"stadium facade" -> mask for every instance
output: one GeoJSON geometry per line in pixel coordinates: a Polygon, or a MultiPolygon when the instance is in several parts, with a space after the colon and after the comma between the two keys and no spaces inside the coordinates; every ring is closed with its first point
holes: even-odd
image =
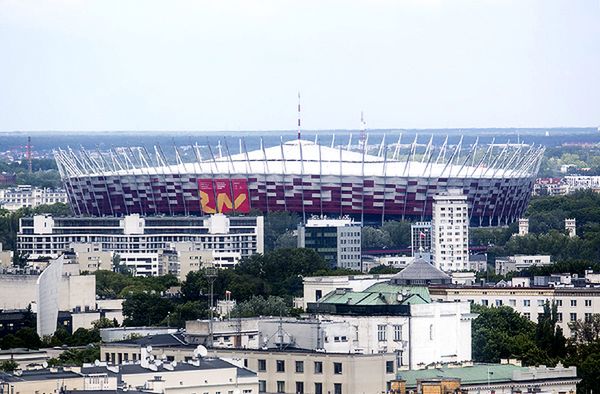
{"type": "Polygon", "coordinates": [[[315,215],[332,217],[352,216],[366,223],[397,219],[424,220],[431,218],[433,195],[451,189],[461,189],[468,197],[470,220],[473,225],[490,226],[509,224],[522,215],[527,206],[544,151],[544,147],[521,144],[499,144],[462,146],[462,141],[454,146],[445,143],[437,148],[431,143],[394,144],[385,145],[383,140],[377,154],[324,145],[300,139],[286,142],[276,146],[249,151],[241,148],[239,154],[215,157],[210,149],[210,159],[202,159],[199,146],[187,147],[194,159],[184,158],[175,147],[175,163],[169,163],[159,146],[151,154],[144,148],[122,148],[105,152],[59,150],[54,153],[74,214],[88,216],[118,216],[136,213],[144,215],[200,215],[218,212],[248,213],[253,208],[263,212],[284,211],[296,212],[305,218],[315,215]]]}

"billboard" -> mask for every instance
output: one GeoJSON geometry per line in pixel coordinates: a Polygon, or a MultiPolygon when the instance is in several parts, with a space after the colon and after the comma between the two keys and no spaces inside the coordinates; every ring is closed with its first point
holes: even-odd
{"type": "Polygon", "coordinates": [[[198,179],[198,184],[200,196],[200,200],[202,212],[206,214],[212,214],[216,213],[216,206],[214,186],[212,179],[198,179]]]}
{"type": "Polygon", "coordinates": [[[208,214],[217,213],[227,213],[231,212],[248,213],[250,209],[248,187],[246,179],[199,179],[198,184],[200,195],[200,199],[202,211],[208,214]]]}

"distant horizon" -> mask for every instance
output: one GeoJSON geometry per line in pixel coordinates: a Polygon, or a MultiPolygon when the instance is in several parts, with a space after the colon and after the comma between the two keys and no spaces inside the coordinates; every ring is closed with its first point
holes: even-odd
{"type": "MultiPolygon", "coordinates": [[[[265,129],[243,130],[211,130],[189,129],[149,129],[145,130],[141,129],[89,130],[43,130],[0,130],[0,134],[52,133],[62,134],[81,133],[88,133],[92,134],[99,133],[201,133],[260,133],[297,133],[297,129],[265,129]]],[[[368,128],[364,130],[367,132],[404,131],[457,131],[470,130],[474,131],[481,130],[488,130],[493,131],[497,130],[530,131],[573,130],[583,130],[596,131],[600,126],[562,126],[540,127],[518,127],[461,127],[439,128],[432,127],[428,128],[368,128]]],[[[360,132],[360,129],[333,128],[335,129],[304,129],[300,132],[309,134],[319,132],[341,133],[346,132],[360,132]]]]}

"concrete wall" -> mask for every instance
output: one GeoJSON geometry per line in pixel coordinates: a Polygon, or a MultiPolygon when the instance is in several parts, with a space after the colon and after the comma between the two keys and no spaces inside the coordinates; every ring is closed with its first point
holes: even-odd
{"type": "Polygon", "coordinates": [[[0,309],[25,309],[30,303],[35,303],[37,298],[36,287],[36,283],[39,276],[37,275],[19,275],[5,274],[0,276],[0,309]]]}

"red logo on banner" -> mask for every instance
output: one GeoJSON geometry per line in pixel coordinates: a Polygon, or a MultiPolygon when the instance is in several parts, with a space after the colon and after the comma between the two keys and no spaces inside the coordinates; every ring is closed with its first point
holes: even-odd
{"type": "Polygon", "coordinates": [[[201,207],[203,212],[208,214],[217,213],[228,213],[232,211],[243,213],[248,213],[250,209],[248,187],[246,179],[214,179],[199,179],[198,183],[200,194],[201,207]]]}
{"type": "Polygon", "coordinates": [[[216,206],[214,188],[212,179],[198,179],[198,185],[199,189],[200,197],[201,208],[204,213],[208,214],[212,214],[216,213],[216,206]]]}
{"type": "Polygon", "coordinates": [[[232,184],[234,204],[235,210],[242,213],[249,213],[250,209],[249,193],[246,179],[233,179],[232,184]]]}

